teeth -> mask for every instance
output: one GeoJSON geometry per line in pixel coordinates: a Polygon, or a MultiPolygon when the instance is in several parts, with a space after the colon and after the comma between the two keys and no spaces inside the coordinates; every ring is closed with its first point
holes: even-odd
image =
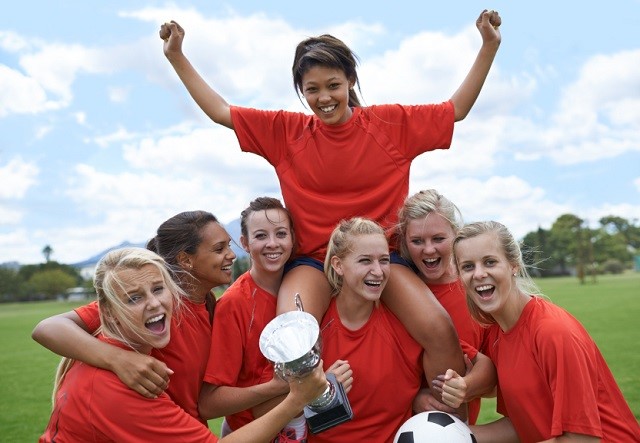
{"type": "Polygon", "coordinates": [[[220,268],[224,271],[228,271],[232,269],[232,267],[230,266],[227,266],[220,268]]]}
{"type": "Polygon", "coordinates": [[[476,288],[476,291],[484,291],[492,289],[494,287],[491,285],[484,285],[476,288]]]}
{"type": "Polygon", "coordinates": [[[267,258],[272,259],[276,259],[280,257],[282,255],[278,253],[273,253],[271,254],[265,254],[267,258]]]}
{"type": "Polygon", "coordinates": [[[380,281],[365,281],[365,284],[375,286],[379,286],[383,283],[380,281]]]}
{"type": "Polygon", "coordinates": [[[163,319],[164,318],[164,314],[162,314],[151,318],[144,323],[147,324],[159,321],[163,319]]]}
{"type": "Polygon", "coordinates": [[[333,106],[320,107],[321,110],[326,113],[333,111],[337,106],[338,105],[331,105],[333,106]]]}
{"type": "Polygon", "coordinates": [[[433,263],[437,261],[439,259],[437,258],[434,258],[430,259],[424,259],[423,261],[426,263],[433,263]]]}

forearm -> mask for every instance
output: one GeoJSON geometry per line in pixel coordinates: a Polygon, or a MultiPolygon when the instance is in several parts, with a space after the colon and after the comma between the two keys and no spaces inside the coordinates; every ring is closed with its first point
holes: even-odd
{"type": "Polygon", "coordinates": [[[258,418],[246,425],[241,427],[219,441],[222,443],[245,443],[248,441],[270,441],[291,419],[300,414],[305,405],[298,399],[289,394],[283,401],[266,414],[258,418]]]}
{"type": "Polygon", "coordinates": [[[500,41],[490,41],[483,44],[469,72],[463,82],[450,99],[454,105],[455,121],[460,121],[466,117],[475,103],[483,86],[499,48],[500,41]]]}
{"type": "Polygon", "coordinates": [[[473,367],[469,373],[463,377],[467,386],[467,391],[465,397],[466,402],[470,401],[476,398],[482,397],[494,391],[497,381],[497,376],[494,365],[488,357],[480,353],[478,353],[475,359],[473,367]]]}
{"type": "Polygon", "coordinates": [[[229,128],[233,129],[229,104],[225,101],[223,97],[210,87],[182,52],[173,52],[167,54],[167,58],[173,67],[178,76],[197,105],[215,122],[229,128]]]}
{"type": "Polygon", "coordinates": [[[271,382],[261,384],[247,387],[217,386],[208,383],[204,383],[200,393],[198,406],[200,416],[205,419],[210,419],[229,415],[252,408],[273,398],[287,393],[288,389],[288,385],[277,386],[271,382]]]}
{"type": "Polygon", "coordinates": [[[32,333],[32,338],[44,347],[61,356],[81,361],[95,367],[111,370],[111,363],[114,357],[113,351],[127,352],[100,341],[80,326],[81,321],[77,314],[70,312],[45,319],[38,323],[32,333]]]}
{"type": "Polygon", "coordinates": [[[508,417],[504,417],[496,421],[482,425],[472,425],[470,427],[478,443],[517,443],[520,441],[510,420],[508,417]]]}

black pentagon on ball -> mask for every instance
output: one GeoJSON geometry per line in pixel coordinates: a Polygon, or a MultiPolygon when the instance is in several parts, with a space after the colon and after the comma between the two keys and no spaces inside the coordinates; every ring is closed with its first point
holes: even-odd
{"type": "Polygon", "coordinates": [[[451,424],[455,423],[455,422],[452,417],[447,414],[438,412],[431,412],[428,417],[428,421],[431,422],[441,425],[443,427],[445,427],[451,424]]]}
{"type": "Polygon", "coordinates": [[[406,431],[408,432],[403,432],[399,437],[397,443],[414,443],[413,431],[406,431]]]}

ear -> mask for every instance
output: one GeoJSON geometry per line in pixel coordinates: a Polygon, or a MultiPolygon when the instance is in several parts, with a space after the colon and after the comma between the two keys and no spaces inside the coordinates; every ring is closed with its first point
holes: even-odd
{"type": "Polygon", "coordinates": [[[336,256],[332,256],[330,261],[331,265],[334,270],[338,275],[343,276],[344,272],[342,266],[342,264],[340,258],[336,256]]]}
{"type": "Polygon", "coordinates": [[[192,259],[190,255],[184,251],[182,251],[178,253],[177,258],[177,262],[183,270],[191,271],[193,267],[192,259]]]}
{"type": "Polygon", "coordinates": [[[511,268],[511,272],[514,277],[516,276],[519,271],[519,266],[515,265],[512,265],[511,268]]]}
{"type": "Polygon", "coordinates": [[[240,238],[240,242],[243,249],[247,252],[249,252],[249,247],[247,238],[243,235],[241,235],[240,238]]]}
{"type": "Polygon", "coordinates": [[[119,321],[118,320],[113,314],[112,309],[110,306],[106,306],[103,310],[103,315],[105,322],[114,324],[119,325],[119,321]]]}

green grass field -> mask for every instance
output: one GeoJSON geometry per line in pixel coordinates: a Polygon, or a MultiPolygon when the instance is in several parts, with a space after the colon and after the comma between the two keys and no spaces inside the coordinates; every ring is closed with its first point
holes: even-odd
{"type": "MultiPolygon", "coordinates": [[[[51,388],[58,357],[42,348],[31,339],[30,333],[39,320],[51,315],[73,309],[77,304],[53,302],[40,302],[24,304],[0,304],[0,365],[3,377],[0,387],[0,420],[1,440],[9,442],[35,442],[46,426],[49,417],[51,388]]],[[[636,418],[640,419],[640,329],[637,322],[640,317],[640,273],[599,277],[596,284],[579,285],[575,278],[548,279],[539,281],[542,290],[552,300],[569,311],[584,324],[602,351],[636,418]]],[[[480,421],[485,422],[496,418],[494,400],[484,400],[480,421]]],[[[219,429],[219,421],[210,421],[210,428],[219,429]]]]}

